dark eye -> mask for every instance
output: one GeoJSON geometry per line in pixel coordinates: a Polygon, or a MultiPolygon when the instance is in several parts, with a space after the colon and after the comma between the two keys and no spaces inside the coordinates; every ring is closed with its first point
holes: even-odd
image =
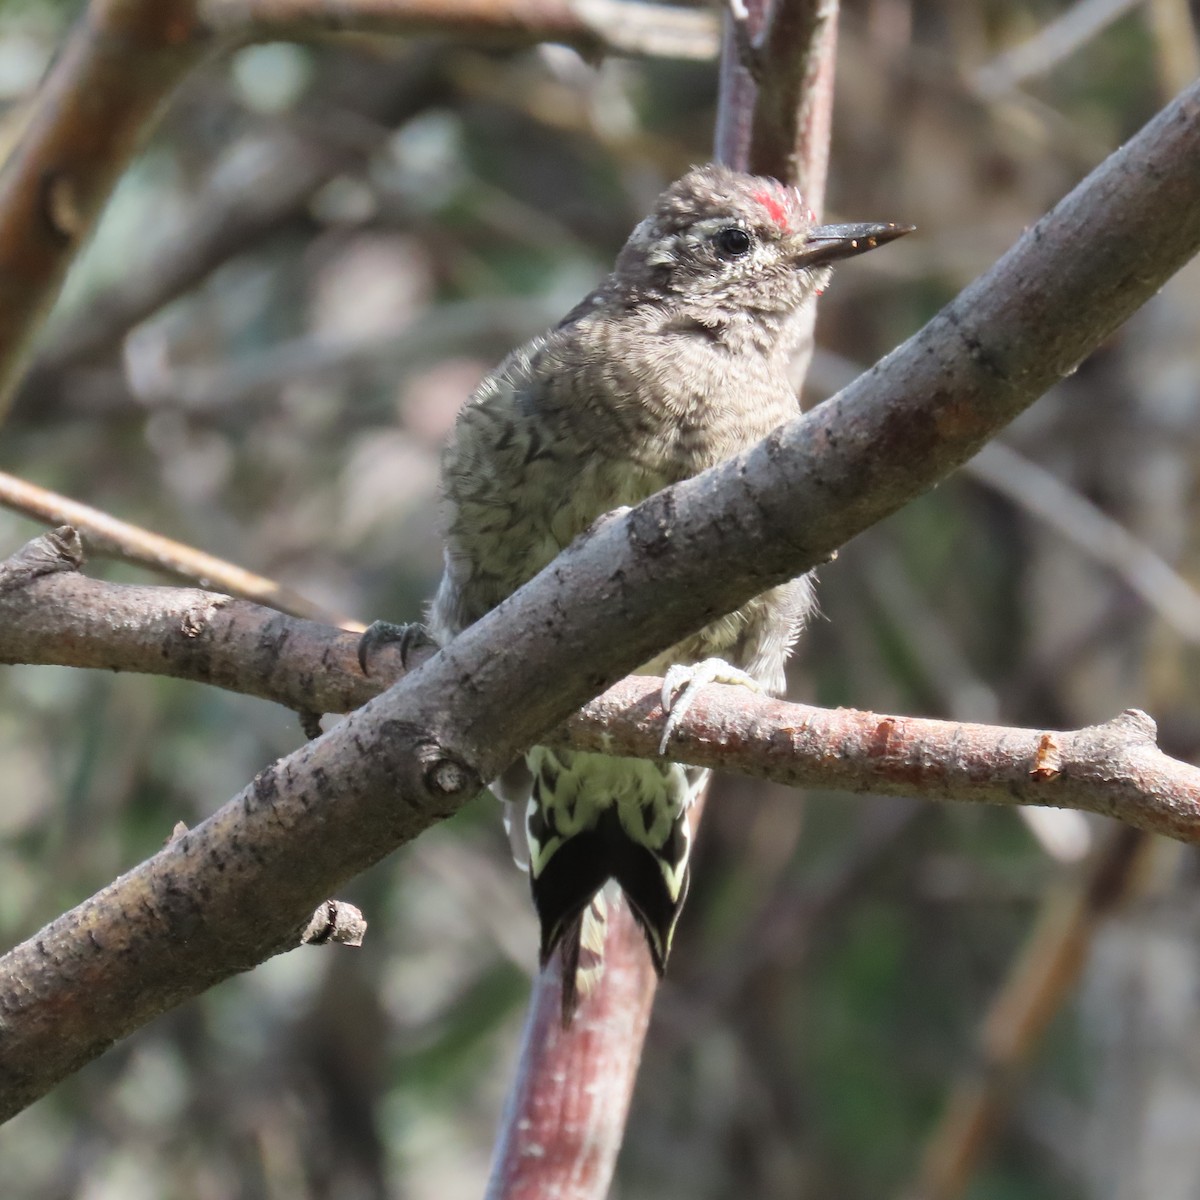
{"type": "Polygon", "coordinates": [[[745,230],[735,225],[718,230],[713,237],[713,241],[716,248],[723,257],[732,258],[738,258],[748,253],[752,245],[751,235],[745,230]]]}

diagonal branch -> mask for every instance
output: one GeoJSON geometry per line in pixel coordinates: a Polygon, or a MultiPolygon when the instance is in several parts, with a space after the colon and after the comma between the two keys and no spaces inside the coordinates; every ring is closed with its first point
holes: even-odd
{"type": "Polygon", "coordinates": [[[1088,959],[1089,950],[1104,922],[1136,896],[1147,877],[1147,863],[1155,843],[1137,830],[1116,828],[1078,877],[1045,895],[1032,931],[981,1019],[975,1059],[954,1084],[923,1151],[916,1177],[901,1194],[903,1200],[958,1200],[967,1193],[1012,1106],[1015,1091],[1050,1024],[1075,989],[1088,959]]]}
{"type": "Polygon", "coordinates": [[[544,572],[408,676],[324,735],[264,770],[238,797],[88,902],[61,917],[0,961],[0,1007],[7,1047],[0,1069],[0,1112],[12,1114],[124,1035],[171,1006],[289,946],[319,903],[350,877],[458,808],[526,748],[612,682],[723,611],[825,559],[837,546],[936,483],[1075,364],[1200,248],[1200,85],[1196,85],[1147,125],[913,338],[845,391],[729,462],[667,490],[574,543],[544,572]],[[95,926],[107,911],[120,916],[114,941],[97,940],[95,926]],[[123,983],[134,960],[139,980],[134,995],[123,983]]]}
{"type": "Polygon", "coordinates": [[[163,100],[203,54],[206,42],[198,35],[195,0],[94,0],[76,24],[35,100],[34,115],[0,173],[0,415],[7,405],[34,338],[57,296],[69,264],[92,231],[100,211],[163,100]]]}

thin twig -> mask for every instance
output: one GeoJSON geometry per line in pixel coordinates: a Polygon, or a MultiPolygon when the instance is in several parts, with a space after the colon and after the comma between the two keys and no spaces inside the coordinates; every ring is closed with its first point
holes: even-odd
{"type": "Polygon", "coordinates": [[[541,41],[561,41],[593,56],[609,53],[705,60],[715,57],[717,46],[716,23],[711,12],[626,0],[430,0],[203,0],[200,11],[208,28],[220,36],[240,41],[305,40],[340,32],[396,34],[449,33],[459,39],[487,39],[520,44],[541,41]]]}
{"type": "Polygon", "coordinates": [[[1031,78],[1045,74],[1084,45],[1143,0],[1078,0],[1061,14],[1045,25],[1033,36],[999,56],[975,72],[973,80],[976,91],[983,98],[992,99],[1031,78]]]}
{"type": "Polygon", "coordinates": [[[366,626],[350,618],[332,613],[285,586],[195,548],[118,519],[106,513],[0,471],[0,505],[49,525],[71,525],[86,537],[90,553],[145,566],[183,580],[222,591],[298,617],[327,622],[344,629],[361,631],[366,626]]]}
{"type": "MultiPolygon", "coordinates": [[[[260,242],[267,234],[303,212],[314,193],[334,175],[362,161],[366,146],[338,144],[306,127],[282,130],[247,153],[214,173],[200,191],[176,234],[147,247],[144,259],[132,262],[121,278],[89,298],[87,304],[56,325],[53,340],[35,360],[33,374],[40,377],[88,359],[120,342],[133,327],[196,285],[231,258],[260,242]]],[[[376,138],[383,142],[391,126],[442,100],[446,91],[440,54],[423,51],[381,64],[366,59],[326,65],[326,76],[332,72],[336,81],[323,89],[317,101],[370,122],[380,122],[376,138]]]]}
{"type": "Polygon", "coordinates": [[[963,470],[1061,534],[1088,556],[1120,577],[1147,605],[1188,642],[1200,642],[1200,592],[1141,540],[1087,499],[1044,468],[1000,442],[989,443],[963,470]]]}
{"type": "Polygon", "coordinates": [[[1137,829],[1115,829],[1078,878],[1047,893],[1033,928],[981,1022],[976,1061],[951,1090],[942,1114],[927,1142],[916,1178],[903,1193],[905,1200],[957,1200],[965,1194],[1013,1102],[1014,1091],[1052,1019],[1074,991],[1099,925],[1136,890],[1141,867],[1153,842],[1137,829]]]}
{"type": "Polygon", "coordinates": [[[560,313],[550,309],[544,299],[518,300],[498,298],[449,302],[424,311],[409,323],[382,331],[322,337],[308,335],[277,343],[258,353],[209,367],[169,368],[149,386],[138,388],[138,400],[147,405],[179,408],[195,414],[213,414],[227,410],[240,411],[252,398],[280,393],[290,381],[319,373],[348,370],[362,364],[398,372],[447,358],[469,346],[477,349],[484,344],[521,343],[552,323],[560,313]]]}
{"type": "MultiPolygon", "coordinates": [[[[1200,638],[1200,592],[1161,556],[1092,501],[1039,464],[1000,441],[992,441],[961,468],[963,473],[1002,495],[1016,507],[1047,526],[1098,564],[1108,568],[1142,599],[1146,606],[1190,642],[1200,638]]],[[[824,350],[817,350],[814,361],[822,376],[822,391],[836,391],[861,375],[865,367],[824,350]]]]}
{"type": "Polygon", "coordinates": [[[1200,45],[1198,41],[1196,21],[1192,13],[1189,0],[1148,0],[1146,13],[1151,34],[1154,38],[1160,93],[1165,100],[1186,87],[1200,72],[1200,45]]]}

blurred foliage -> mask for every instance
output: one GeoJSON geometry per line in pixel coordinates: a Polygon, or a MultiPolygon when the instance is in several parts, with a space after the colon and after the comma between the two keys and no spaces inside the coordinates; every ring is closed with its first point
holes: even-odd
{"type": "MultiPolygon", "coordinates": [[[[716,86],[710,65],[612,61],[593,67],[559,46],[510,53],[364,38],[316,47],[264,46],[211,62],[176,96],[75,272],[5,435],[0,467],[260,571],[358,618],[415,619],[438,577],[437,453],[460,403],[503,352],[562,313],[596,280],[661,186],[709,152],[716,86]],[[326,174],[249,245],[212,255],[198,279],[130,329],[114,321],[101,349],[65,352],[80,321],[112,312],[114,288],[148,285],[194,247],[195,231],[229,194],[263,200],[289,187],[284,145],[327,157],[326,174]]],[[[973,1061],[980,1019],[1027,935],[1047,887],[1074,872],[1101,827],[1066,815],[1030,827],[1015,813],[795,793],[728,780],[709,807],[689,909],[656,1013],[615,1193],[627,1200],[745,1196],[859,1200],[903,1193],[952,1080],[973,1061]]],[[[493,806],[481,802],[357,881],[351,895],[372,922],[365,948],[297,950],[159,1020],[0,1131],[0,1162],[9,1200],[398,1198],[448,1200],[479,1195],[513,1058],[536,944],[533,919],[493,806]]],[[[912,332],[1185,81],[1196,34],[1183,0],[1142,4],[1032,76],[985,90],[981,73],[1070,7],[1048,1],[853,0],[844,13],[829,210],[835,218],[914,221],[920,234],[843,268],[824,299],[808,403],[912,332]]],[[[1144,706],[1162,722],[1166,749],[1187,757],[1200,741],[1195,647],[1065,537],[969,477],[957,478],[858,540],[821,572],[824,614],[804,637],[792,671],[793,695],[821,703],[1030,725],[1076,725],[1144,706]]],[[[10,667],[0,680],[0,926],[11,945],[157,848],[178,820],[196,823],[302,736],[293,716],[262,703],[168,680],[10,667]]],[[[1200,272],[1191,267],[1007,438],[1194,578],[1200,559],[1194,519],[1200,272]]],[[[1068,1002],[969,1196],[971,1200],[1179,1193],[1104,1190],[1118,1066],[1121,980],[1135,957],[1100,954],[1083,1016],[1068,1002]]],[[[25,0],[0,8],[0,97],[7,143],[78,3],[25,0]]],[[[1197,894],[1189,855],[1163,856],[1151,902],[1122,913],[1123,928],[1188,912],[1197,894]]],[[[12,550],[36,531],[30,521],[0,513],[2,543],[12,550]]],[[[1190,944],[1182,934],[1163,951],[1185,979],[1190,944]]],[[[138,578],[129,568],[94,562],[110,578],[138,578]]]]}

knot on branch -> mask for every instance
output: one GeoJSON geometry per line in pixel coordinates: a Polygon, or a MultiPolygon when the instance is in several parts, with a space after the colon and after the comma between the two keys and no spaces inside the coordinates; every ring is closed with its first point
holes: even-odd
{"type": "Polygon", "coordinates": [[[671,531],[675,524],[675,506],[674,489],[669,487],[633,509],[628,518],[627,529],[630,542],[637,550],[649,557],[654,558],[666,553],[670,545],[671,531]]]}
{"type": "Polygon", "coordinates": [[[77,571],[84,562],[83,545],[77,530],[69,525],[63,525],[28,542],[0,565],[0,592],[17,589],[40,577],[60,572],[77,571]]]}
{"type": "Polygon", "coordinates": [[[368,922],[356,906],[343,901],[327,899],[314,913],[300,938],[301,944],[320,945],[333,942],[354,947],[362,946],[368,922]]]}
{"type": "Polygon", "coordinates": [[[473,794],[481,786],[476,773],[463,763],[452,757],[447,756],[434,747],[429,747],[437,755],[424,763],[422,776],[425,787],[431,793],[438,796],[449,798],[457,797],[469,792],[473,794]]]}
{"type": "Polygon", "coordinates": [[[1157,724],[1149,714],[1136,708],[1129,708],[1107,723],[1114,731],[1135,742],[1144,744],[1153,748],[1157,748],[1157,724]]]}

